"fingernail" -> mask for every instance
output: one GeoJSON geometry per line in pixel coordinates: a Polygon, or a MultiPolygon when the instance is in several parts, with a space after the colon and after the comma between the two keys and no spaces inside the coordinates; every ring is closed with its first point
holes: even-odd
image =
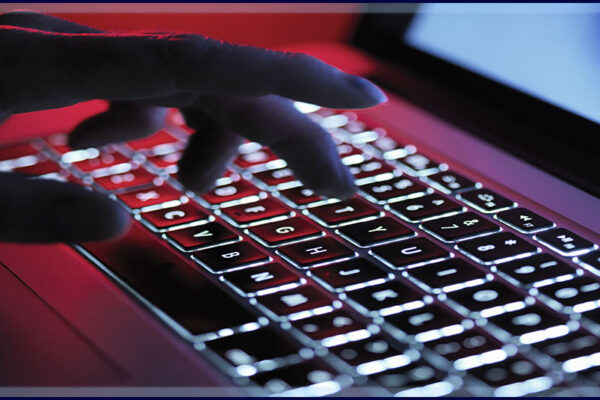
{"type": "Polygon", "coordinates": [[[61,198],[57,200],[53,208],[52,223],[52,227],[57,237],[63,242],[86,241],[94,241],[112,238],[125,231],[130,224],[131,218],[125,210],[115,202],[107,198],[91,198],[87,196],[83,198],[73,197],[61,198]]]}
{"type": "Polygon", "coordinates": [[[367,96],[378,104],[382,103],[387,101],[387,97],[382,90],[368,80],[358,76],[352,75],[348,75],[346,79],[353,87],[359,90],[366,96],[367,96]]]}

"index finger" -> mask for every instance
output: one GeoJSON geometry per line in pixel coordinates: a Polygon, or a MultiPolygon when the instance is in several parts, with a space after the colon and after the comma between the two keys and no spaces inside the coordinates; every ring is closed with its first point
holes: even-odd
{"type": "MultiPolygon", "coordinates": [[[[96,98],[130,100],[167,96],[182,92],[214,93],[247,96],[275,94],[293,99],[333,108],[361,108],[375,105],[385,100],[385,96],[375,85],[364,79],[344,72],[312,57],[303,54],[272,51],[250,46],[242,46],[189,34],[125,34],[48,32],[33,29],[4,26],[0,28],[0,82],[9,94],[23,92],[23,81],[28,88],[33,88],[31,100],[48,99],[54,96],[65,96],[75,99],[89,99],[96,98]]],[[[1,100],[10,106],[11,98],[1,100]]],[[[26,104],[21,94],[17,99],[26,104]]]]}

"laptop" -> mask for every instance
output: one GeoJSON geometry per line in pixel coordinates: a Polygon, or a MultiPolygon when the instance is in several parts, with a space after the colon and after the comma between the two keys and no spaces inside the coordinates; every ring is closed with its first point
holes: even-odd
{"type": "Polygon", "coordinates": [[[106,395],[482,396],[597,395],[600,380],[600,159],[595,140],[599,134],[597,35],[600,9],[595,5],[484,5],[469,4],[371,5],[357,18],[351,41],[296,43],[285,49],[305,52],[380,84],[390,99],[386,104],[360,111],[334,110],[297,102],[295,107],[330,132],[344,163],[353,171],[359,191],[351,200],[321,198],[296,180],[284,161],[258,143],[246,142],[239,147],[239,155],[211,192],[190,194],[177,181],[177,160],[191,132],[177,110],[170,111],[163,129],[147,138],[100,148],[72,151],[57,117],[46,120],[35,136],[4,142],[0,148],[0,168],[50,179],[72,180],[112,197],[131,213],[133,224],[122,238],[101,242],[36,245],[0,243],[1,394],[106,395]]]}

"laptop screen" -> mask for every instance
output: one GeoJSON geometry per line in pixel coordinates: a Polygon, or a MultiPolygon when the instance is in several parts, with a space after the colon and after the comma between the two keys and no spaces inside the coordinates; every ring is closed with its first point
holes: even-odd
{"type": "Polygon", "coordinates": [[[405,33],[404,40],[408,45],[562,108],[595,122],[600,123],[600,17],[600,4],[434,4],[421,4],[405,33]]]}

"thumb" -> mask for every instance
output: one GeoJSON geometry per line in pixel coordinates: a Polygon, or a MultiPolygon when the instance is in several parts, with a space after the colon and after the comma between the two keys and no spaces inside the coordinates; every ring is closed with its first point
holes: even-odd
{"type": "Polygon", "coordinates": [[[125,231],[131,220],[130,216],[119,204],[105,196],[91,191],[73,183],[66,183],[30,177],[15,173],[0,173],[0,241],[45,243],[50,242],[94,241],[111,238],[125,231]]]}

